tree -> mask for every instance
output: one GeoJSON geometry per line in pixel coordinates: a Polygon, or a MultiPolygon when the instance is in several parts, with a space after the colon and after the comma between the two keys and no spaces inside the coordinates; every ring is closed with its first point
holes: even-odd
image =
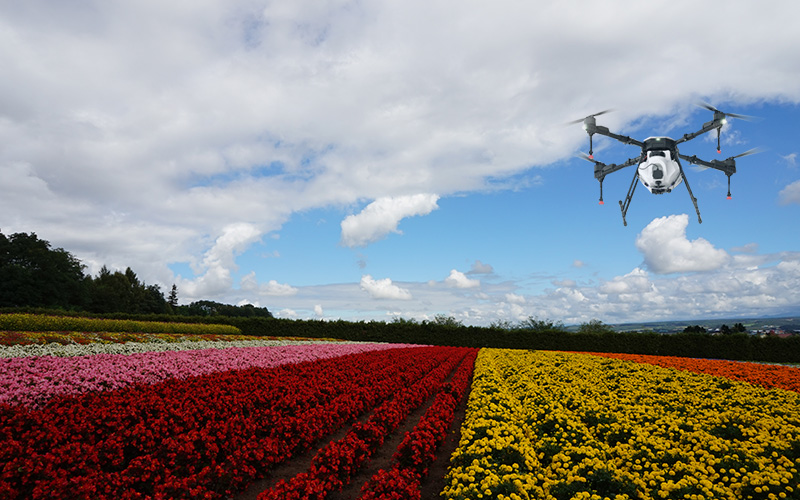
{"type": "Polygon", "coordinates": [[[52,249],[49,242],[39,239],[35,233],[16,233],[7,237],[0,232],[0,307],[29,306],[38,307],[79,308],[83,301],[84,267],[77,258],[61,248],[52,249]]]}
{"type": "Polygon", "coordinates": [[[724,335],[729,335],[733,333],[733,332],[726,324],[722,324],[720,328],[720,333],[724,335]]]}
{"type": "Polygon", "coordinates": [[[585,334],[599,334],[614,333],[615,331],[609,326],[605,324],[601,321],[596,319],[593,319],[588,322],[582,323],[579,328],[578,333],[585,334]]]}
{"type": "Polygon", "coordinates": [[[266,307],[256,307],[251,304],[246,304],[241,306],[237,306],[205,300],[193,302],[187,306],[178,306],[177,311],[180,315],[199,316],[210,316],[217,315],[235,317],[258,317],[273,318],[272,314],[266,307]]]}
{"type": "Polygon", "coordinates": [[[733,333],[746,333],[747,331],[746,327],[740,322],[735,324],[733,328],[733,333]]]}
{"type": "Polygon", "coordinates": [[[90,299],[88,306],[89,310],[100,313],[121,312],[130,313],[153,314],[166,313],[170,310],[158,285],[147,285],[139,280],[135,272],[129,266],[124,272],[116,271],[112,273],[104,265],[96,278],[89,280],[90,299]]]}
{"type": "Polygon", "coordinates": [[[431,323],[436,325],[450,327],[462,327],[463,323],[452,316],[447,316],[443,314],[436,314],[434,319],[431,323]]]}
{"type": "Polygon", "coordinates": [[[173,284],[169,295],[167,301],[170,306],[174,308],[178,306],[178,294],[177,285],[173,284]]]}
{"type": "Polygon", "coordinates": [[[541,332],[564,331],[564,326],[562,322],[555,322],[551,320],[541,320],[536,317],[530,316],[525,320],[521,321],[517,328],[534,332],[541,332]]]}
{"type": "Polygon", "coordinates": [[[683,333],[706,333],[707,329],[699,325],[695,325],[693,326],[687,326],[683,331],[683,333]]]}

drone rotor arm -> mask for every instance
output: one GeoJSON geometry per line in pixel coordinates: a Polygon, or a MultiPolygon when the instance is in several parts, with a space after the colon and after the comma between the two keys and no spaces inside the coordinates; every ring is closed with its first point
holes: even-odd
{"type": "Polygon", "coordinates": [[[611,132],[607,127],[599,126],[595,126],[594,129],[594,133],[600,134],[616,140],[625,144],[631,145],[635,145],[640,148],[644,146],[644,142],[631,138],[631,137],[618,134],[611,132]]]}

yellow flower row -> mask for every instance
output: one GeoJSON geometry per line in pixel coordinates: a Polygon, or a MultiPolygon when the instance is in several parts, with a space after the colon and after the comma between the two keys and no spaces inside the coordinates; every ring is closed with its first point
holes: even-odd
{"type": "Polygon", "coordinates": [[[539,351],[481,349],[477,362],[460,444],[453,456],[443,496],[449,499],[656,499],[761,499],[800,498],[800,395],[791,391],[763,388],[722,378],[582,354],[539,351]]]}
{"type": "Polygon", "coordinates": [[[241,334],[241,329],[230,325],[190,323],[144,321],[42,315],[15,313],[13,314],[0,314],[0,331],[55,331],[115,332],[162,333],[180,333],[203,334],[232,335],[241,334]]]}

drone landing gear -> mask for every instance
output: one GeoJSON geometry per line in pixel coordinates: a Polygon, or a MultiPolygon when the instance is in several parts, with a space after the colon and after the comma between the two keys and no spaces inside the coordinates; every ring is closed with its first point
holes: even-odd
{"type": "Polygon", "coordinates": [[[637,185],[637,182],[639,178],[638,168],[635,172],[633,179],[628,191],[626,198],[624,205],[620,199],[619,203],[622,215],[624,226],[627,226],[626,215],[628,209],[632,200],[632,197],[637,185]]]}
{"type": "Polygon", "coordinates": [[[702,221],[697,203],[697,199],[693,195],[692,191],[689,185],[687,177],[685,175],[684,171],[680,163],[676,158],[676,162],[677,162],[680,169],[680,173],[683,180],[687,188],[689,194],[692,201],[697,214],[699,224],[703,222],[702,221]]]}
{"type": "Polygon", "coordinates": [[[727,199],[729,200],[732,198],[730,190],[730,180],[731,176],[729,173],[727,176],[728,186],[727,199]]]}

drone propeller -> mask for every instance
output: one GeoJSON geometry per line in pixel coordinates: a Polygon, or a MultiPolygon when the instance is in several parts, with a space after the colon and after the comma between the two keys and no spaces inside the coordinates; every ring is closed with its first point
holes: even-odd
{"type": "Polygon", "coordinates": [[[570,125],[579,123],[583,123],[588,119],[596,117],[609,112],[613,111],[613,109],[609,109],[593,114],[589,115],[586,117],[568,122],[564,125],[570,125]]]}
{"type": "Polygon", "coordinates": [[[723,117],[727,117],[749,121],[754,120],[754,117],[735,113],[727,113],[720,110],[703,101],[697,102],[697,106],[698,106],[722,115],[723,117]]]}
{"type": "Polygon", "coordinates": [[[732,160],[738,158],[755,154],[762,152],[761,148],[756,147],[738,155],[733,156],[728,159],[732,160]]]}
{"type": "Polygon", "coordinates": [[[599,116],[612,111],[612,109],[608,109],[603,111],[593,114],[587,116],[587,117],[569,122],[564,125],[570,125],[579,123],[583,123],[583,127],[587,132],[589,136],[589,152],[588,159],[593,160],[593,150],[592,137],[596,130],[596,122],[595,117],[599,116]]]}
{"type": "Polygon", "coordinates": [[[580,158],[593,163],[596,165],[602,165],[602,163],[594,159],[593,156],[588,155],[585,153],[581,152],[576,155],[576,156],[580,158]]]}
{"type": "Polygon", "coordinates": [[[754,119],[753,117],[734,113],[726,113],[705,102],[701,101],[696,104],[698,106],[714,112],[714,119],[712,123],[717,122],[719,123],[716,127],[717,135],[717,153],[721,153],[720,138],[721,128],[726,122],[728,117],[750,121],[754,119]]]}

